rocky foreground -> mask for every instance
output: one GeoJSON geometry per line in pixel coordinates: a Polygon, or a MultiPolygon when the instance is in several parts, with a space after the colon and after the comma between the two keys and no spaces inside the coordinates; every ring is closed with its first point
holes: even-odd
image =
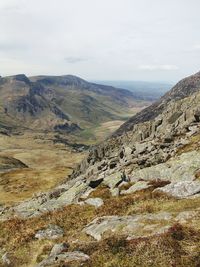
{"type": "Polygon", "coordinates": [[[181,81],[159,101],[133,117],[126,123],[110,138],[98,146],[93,148],[86,159],[76,168],[69,181],[59,186],[50,192],[38,194],[31,199],[11,207],[1,206],[1,220],[2,264],[14,266],[200,266],[200,222],[200,110],[199,106],[200,96],[200,72],[192,76],[181,81]],[[27,253],[31,253],[31,257],[27,257],[27,253]]]}

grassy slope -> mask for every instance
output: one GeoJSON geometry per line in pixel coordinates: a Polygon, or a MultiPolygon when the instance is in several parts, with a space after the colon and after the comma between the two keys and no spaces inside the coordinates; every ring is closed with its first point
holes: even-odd
{"type": "MultiPolygon", "coordinates": [[[[128,211],[132,210],[132,214],[141,214],[152,213],[156,211],[166,211],[171,212],[184,211],[190,209],[196,210],[200,204],[200,199],[192,200],[177,200],[161,195],[154,195],[151,190],[145,190],[141,192],[126,196],[116,197],[111,197],[108,190],[100,186],[91,196],[100,196],[104,198],[105,204],[96,210],[91,206],[70,205],[63,209],[42,216],[38,218],[23,220],[16,218],[4,223],[0,223],[0,235],[1,245],[8,251],[14,252],[10,256],[13,262],[13,266],[34,266],[35,262],[40,262],[43,258],[47,257],[54,243],[67,242],[70,246],[69,251],[80,250],[90,255],[90,260],[82,266],[90,266],[101,267],[105,266],[112,267],[161,266],[174,266],[178,267],[189,266],[198,266],[198,261],[200,242],[200,228],[199,219],[182,224],[184,225],[175,224],[167,233],[158,235],[153,237],[137,238],[129,241],[123,236],[118,233],[114,235],[110,233],[105,234],[102,241],[98,242],[81,232],[82,228],[91,221],[98,216],[111,215],[125,215],[130,214],[128,211]],[[42,240],[38,241],[33,238],[36,231],[45,227],[50,224],[54,224],[58,225],[64,229],[64,237],[54,241],[42,240]]],[[[70,266],[81,266],[72,263],[70,266]]]]}
{"type": "Polygon", "coordinates": [[[25,169],[10,170],[9,172],[4,173],[0,173],[0,185],[1,203],[11,204],[12,203],[29,198],[35,193],[48,190],[54,187],[59,183],[66,179],[67,175],[71,173],[72,169],[83,157],[85,153],[74,153],[69,147],[62,144],[54,144],[52,140],[53,136],[50,134],[39,134],[25,133],[24,135],[14,136],[10,136],[0,135],[0,141],[1,147],[0,156],[9,156],[20,160],[26,164],[29,168],[25,169]]]}

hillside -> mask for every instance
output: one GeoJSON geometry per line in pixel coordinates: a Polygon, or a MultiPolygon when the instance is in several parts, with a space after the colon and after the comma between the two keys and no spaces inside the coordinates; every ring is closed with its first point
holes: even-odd
{"type": "Polygon", "coordinates": [[[14,266],[60,266],[64,264],[68,266],[85,266],[89,267],[114,266],[133,267],[140,266],[177,267],[190,266],[195,267],[199,266],[200,228],[200,180],[200,114],[199,110],[200,92],[200,72],[181,81],[158,101],[146,109],[135,115],[110,137],[100,144],[92,148],[83,161],[75,168],[71,178],[48,192],[39,194],[30,199],[10,207],[3,204],[1,211],[1,221],[0,225],[2,245],[6,256],[14,266]]]}
{"type": "Polygon", "coordinates": [[[5,132],[12,130],[19,131],[23,129],[37,131],[50,131],[61,132],[67,134],[79,132],[84,129],[107,121],[125,119],[131,112],[131,108],[142,106],[140,102],[136,101],[132,93],[126,90],[113,88],[115,87],[101,85],[90,83],[77,77],[69,75],[63,76],[41,76],[28,78],[24,74],[0,78],[0,91],[1,95],[0,104],[0,129],[5,132]]]}
{"type": "Polygon", "coordinates": [[[0,164],[0,169],[2,168],[0,175],[0,181],[1,201],[10,204],[30,197],[35,193],[51,189],[60,183],[64,181],[66,176],[70,174],[76,163],[79,163],[88,150],[89,146],[101,141],[122,124],[127,117],[141,109],[146,103],[140,101],[136,101],[130,92],[126,90],[90,83],[80,78],[71,75],[61,76],[39,76],[29,78],[22,74],[13,76],[5,77],[0,77],[0,156],[3,159],[11,159],[18,161],[14,167],[8,165],[0,164]],[[19,162],[26,165],[26,170],[19,162]],[[8,166],[7,170],[4,166],[8,166]]]}

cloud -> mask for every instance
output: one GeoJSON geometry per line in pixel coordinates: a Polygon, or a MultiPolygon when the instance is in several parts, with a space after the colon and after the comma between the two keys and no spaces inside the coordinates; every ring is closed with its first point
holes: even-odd
{"type": "Polygon", "coordinates": [[[138,68],[141,70],[155,71],[164,70],[162,71],[167,71],[178,70],[179,69],[178,66],[174,65],[170,65],[166,64],[162,65],[157,65],[151,64],[153,65],[140,65],[138,68]]]}
{"type": "Polygon", "coordinates": [[[7,50],[8,52],[12,51],[19,51],[27,49],[27,47],[24,43],[12,42],[14,43],[8,42],[0,42],[0,52],[2,52],[3,50],[4,54],[7,50]]]}
{"type": "Polygon", "coordinates": [[[90,60],[88,58],[78,57],[67,57],[66,56],[65,61],[70,64],[74,64],[82,62],[90,60]]]}
{"type": "Polygon", "coordinates": [[[193,50],[198,50],[199,52],[200,48],[200,44],[197,44],[193,46],[193,50]]]}
{"type": "Polygon", "coordinates": [[[156,0],[100,0],[59,0],[55,1],[43,0],[0,0],[0,60],[4,62],[1,68],[1,75],[10,75],[18,72],[25,73],[29,76],[43,73],[57,75],[70,73],[92,80],[114,80],[118,79],[125,80],[177,80],[200,69],[199,54],[200,37],[199,33],[200,21],[199,16],[200,0],[170,0],[166,1],[156,0]],[[192,50],[196,43],[195,50],[192,50]]]}

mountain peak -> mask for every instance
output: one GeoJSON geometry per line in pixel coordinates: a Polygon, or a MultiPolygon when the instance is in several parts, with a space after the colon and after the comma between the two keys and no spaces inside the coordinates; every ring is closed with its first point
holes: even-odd
{"type": "Polygon", "coordinates": [[[175,99],[184,98],[198,91],[200,91],[200,72],[198,72],[195,74],[190,76],[183,79],[176,84],[169,92],[164,95],[162,99],[170,100],[174,98],[175,99]]]}
{"type": "Polygon", "coordinates": [[[27,84],[30,84],[30,81],[28,77],[24,74],[16,74],[18,75],[9,76],[5,77],[5,79],[9,79],[23,82],[27,84]]]}

